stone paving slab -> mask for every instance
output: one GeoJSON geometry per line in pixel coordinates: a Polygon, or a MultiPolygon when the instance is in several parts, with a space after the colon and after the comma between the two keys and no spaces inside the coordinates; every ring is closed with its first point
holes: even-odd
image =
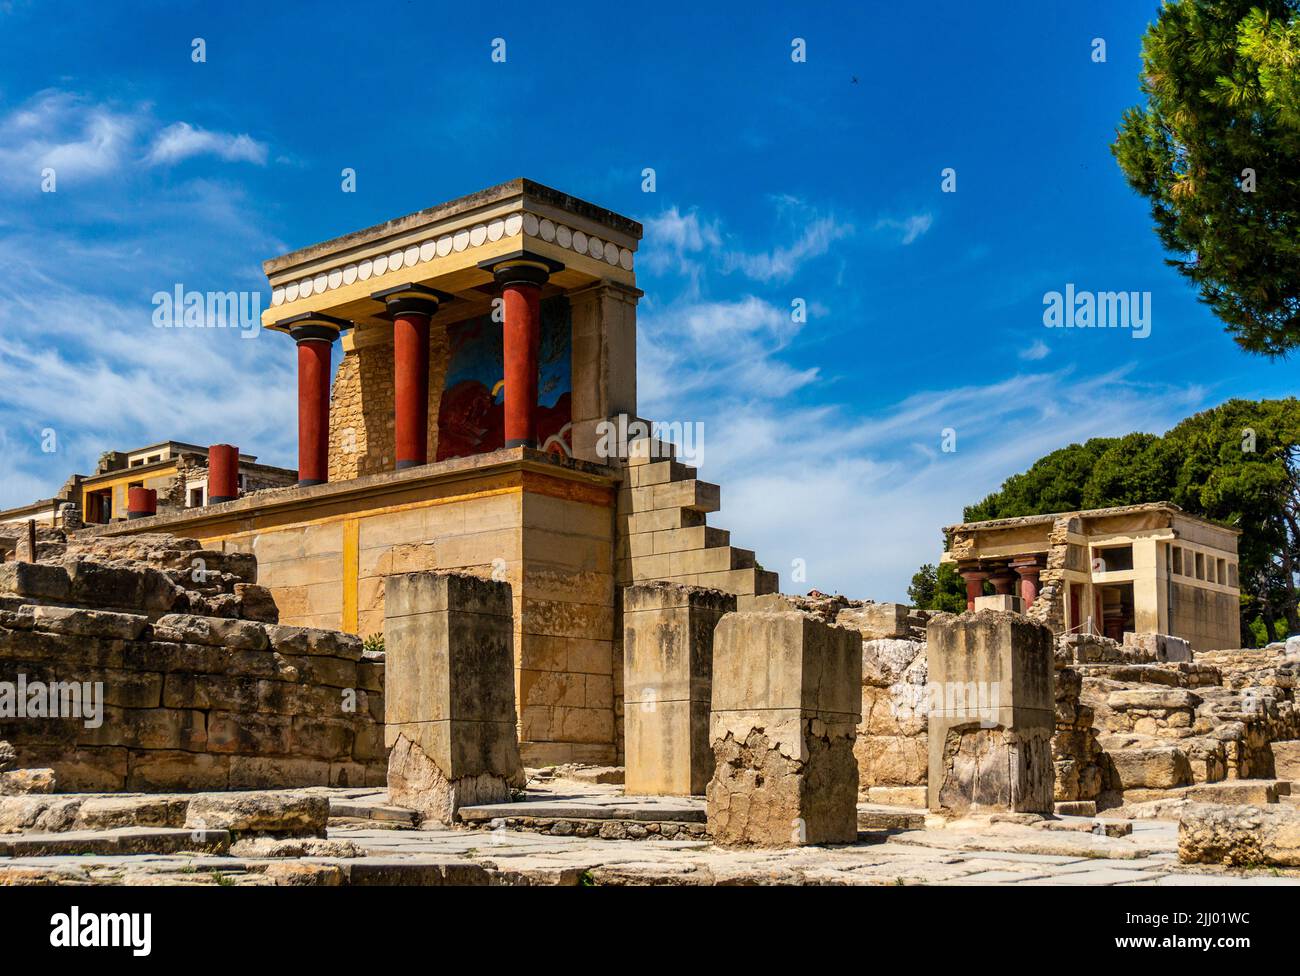
{"type": "MultiPolygon", "coordinates": [[[[50,856],[0,857],[0,884],[295,885],[407,884],[412,885],[720,885],[818,884],[887,886],[903,884],[1148,886],[1187,885],[1300,885],[1300,871],[1245,871],[1177,863],[1177,823],[1141,821],[1129,837],[1113,837],[1044,830],[1031,824],[945,823],[924,816],[922,829],[883,829],[855,844],[777,850],[721,849],[704,840],[659,839],[637,842],[492,829],[447,828],[395,830],[383,821],[360,817],[331,823],[330,840],[351,842],[364,851],[361,857],[238,857],[158,847],[194,832],[160,829],[0,835],[0,842],[33,844],[24,854],[44,849],[50,856]],[[157,853],[131,853],[137,840],[157,853]]],[[[596,784],[590,796],[558,791],[539,791],[538,803],[584,804],[584,809],[612,812],[633,809],[662,818],[665,810],[699,809],[699,798],[625,798],[617,789],[596,784]]],[[[329,794],[332,801],[369,810],[387,806],[385,793],[371,789],[329,794]]],[[[527,804],[507,804],[512,814],[527,804]]]]}

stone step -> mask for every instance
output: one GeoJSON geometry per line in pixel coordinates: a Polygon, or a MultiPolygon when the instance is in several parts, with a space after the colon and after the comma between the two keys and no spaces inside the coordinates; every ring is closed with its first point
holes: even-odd
{"type": "Polygon", "coordinates": [[[624,534],[629,535],[704,526],[707,514],[690,509],[675,508],[662,510],[640,512],[622,515],[624,534]]]}
{"type": "Polygon", "coordinates": [[[383,803],[371,803],[353,800],[330,798],[329,819],[340,818],[366,820],[387,823],[415,826],[419,820],[415,811],[406,808],[383,803]]]}
{"type": "Polygon", "coordinates": [[[660,484],[653,487],[653,497],[652,508],[656,510],[682,508],[705,513],[714,512],[720,510],[720,487],[716,484],[695,479],[660,484]]]}
{"type": "Polygon", "coordinates": [[[627,470],[626,486],[634,488],[647,487],[665,483],[691,480],[695,478],[698,469],[675,460],[661,460],[630,467],[627,470]]]}
{"type": "Polygon", "coordinates": [[[859,804],[857,808],[857,817],[858,829],[867,831],[890,830],[920,830],[926,827],[926,815],[924,811],[910,810],[870,804],[859,804]]]}
{"type": "Polygon", "coordinates": [[[1093,817],[1097,814],[1096,801],[1060,801],[1055,803],[1054,807],[1056,816],[1072,816],[1093,817]]]}
{"type": "Polygon", "coordinates": [[[192,830],[169,828],[133,827],[98,831],[70,831],[55,833],[37,833],[0,836],[0,857],[41,857],[48,856],[168,854],[195,852],[224,855],[228,853],[231,841],[230,831],[222,829],[198,829],[192,830]]]}
{"type": "Polygon", "coordinates": [[[1166,789],[1140,788],[1123,790],[1123,801],[1125,806],[1163,800],[1187,800],[1200,803],[1210,803],[1234,805],[1261,805],[1279,803],[1278,780],[1241,780],[1237,779],[1166,789]]]}

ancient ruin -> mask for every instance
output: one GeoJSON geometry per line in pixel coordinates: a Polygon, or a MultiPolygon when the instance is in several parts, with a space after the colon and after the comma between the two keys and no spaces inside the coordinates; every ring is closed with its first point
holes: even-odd
{"type": "Polygon", "coordinates": [[[217,874],[244,884],[906,883],[1062,879],[1101,884],[1201,875],[1223,881],[1300,867],[1291,782],[1300,777],[1299,640],[1242,650],[1238,622],[1237,533],[1164,503],[950,526],[947,552],[969,587],[966,613],[947,614],[838,595],[781,593],[778,577],[707,518],[721,509],[721,490],[680,460],[670,436],[637,414],[635,259],[643,231],[638,222],[529,180],[517,180],[268,260],[265,329],[297,347],[299,468],[270,469],[232,445],[161,444],[107,455],[95,475],[74,477],[49,499],[0,515],[0,882],[162,880],[217,874]],[[111,873],[80,858],[121,854],[111,873]]]}

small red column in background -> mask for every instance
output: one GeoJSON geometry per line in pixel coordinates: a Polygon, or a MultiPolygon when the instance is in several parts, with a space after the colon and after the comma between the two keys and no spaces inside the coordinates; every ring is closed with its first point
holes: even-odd
{"type": "Polygon", "coordinates": [[[539,376],[540,318],[541,289],[551,274],[564,269],[562,263],[525,251],[480,262],[479,266],[492,272],[501,292],[503,311],[504,447],[537,447],[536,413],[539,376]]]}
{"type": "Polygon", "coordinates": [[[238,448],[227,444],[217,444],[209,446],[207,498],[208,504],[216,504],[237,499],[239,494],[238,481],[238,448]]]}
{"type": "Polygon", "coordinates": [[[989,577],[993,587],[996,595],[1011,595],[1015,576],[1011,571],[1004,569],[995,572],[989,577]]]}
{"type": "Polygon", "coordinates": [[[453,296],[416,284],[407,284],[375,293],[370,297],[385,304],[387,314],[393,320],[394,383],[395,467],[399,469],[428,464],[429,400],[429,356],[430,322],[440,305],[450,301],[453,296]]]}
{"type": "Polygon", "coordinates": [[[1039,580],[1041,569],[1036,560],[1029,562],[1013,562],[1012,567],[1020,577],[1020,591],[1022,612],[1028,611],[1039,595],[1039,580]]]}
{"type": "Polygon", "coordinates": [[[136,486],[128,487],[127,510],[127,519],[136,519],[155,515],[157,510],[157,490],[136,486]]]}
{"type": "Polygon", "coordinates": [[[328,450],[332,345],[343,330],[352,326],[350,321],[318,313],[305,313],[276,322],[276,328],[289,334],[298,344],[298,437],[299,445],[298,486],[304,487],[325,483],[328,479],[328,450]]]}
{"type": "Polygon", "coordinates": [[[973,570],[959,572],[966,584],[967,596],[967,610],[972,612],[975,608],[975,600],[983,594],[983,584],[989,574],[983,571],[973,570]]]}

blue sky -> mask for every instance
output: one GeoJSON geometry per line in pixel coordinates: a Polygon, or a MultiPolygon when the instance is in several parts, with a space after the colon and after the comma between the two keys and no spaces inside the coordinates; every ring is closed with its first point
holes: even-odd
{"type": "Polygon", "coordinates": [[[705,424],[702,476],[723,484],[723,511],[712,518],[781,575],[785,590],[836,589],[855,597],[900,598],[916,565],[938,557],[939,527],[1046,451],[1091,436],[1163,430],[1188,414],[1235,396],[1283,396],[1295,390],[1292,366],[1245,356],[1163,259],[1143,202],[1127,189],[1107,147],[1123,108],[1137,101],[1140,38],[1155,4],[1042,2],[806,5],[601,4],[96,4],[0,0],[0,506],[49,497],[72,471],[91,471],[99,451],[170,439],[234,442],[270,463],[295,463],[293,344],[274,334],[248,340],[234,329],[155,330],[151,296],[160,289],[264,289],[263,258],[524,175],[642,220],[646,232],[638,259],[642,415],[705,424]],[[1046,330],[1042,296],[1070,282],[1085,290],[1150,292],[1151,336],[1135,341],[1126,330],[1046,330]],[[342,168],[356,169],[357,193],[340,192],[342,168]],[[944,168],[956,169],[957,193],[940,192],[944,168]],[[791,322],[793,299],[807,302],[808,322],[791,322]],[[806,40],[807,62],[790,60],[794,37],[806,40]],[[56,171],[56,193],[40,192],[43,169],[56,171]],[[191,61],[192,39],[204,38],[207,62],[191,61]],[[957,451],[940,451],[943,429],[956,431],[957,451]],[[491,61],[493,39],[506,40],[506,62],[491,61]],[[642,192],[644,168],[656,170],[656,193],[642,192]],[[1106,62],[1091,60],[1093,38],[1106,41],[1106,62]],[[41,452],[43,431],[57,433],[57,451],[41,452]]]}

